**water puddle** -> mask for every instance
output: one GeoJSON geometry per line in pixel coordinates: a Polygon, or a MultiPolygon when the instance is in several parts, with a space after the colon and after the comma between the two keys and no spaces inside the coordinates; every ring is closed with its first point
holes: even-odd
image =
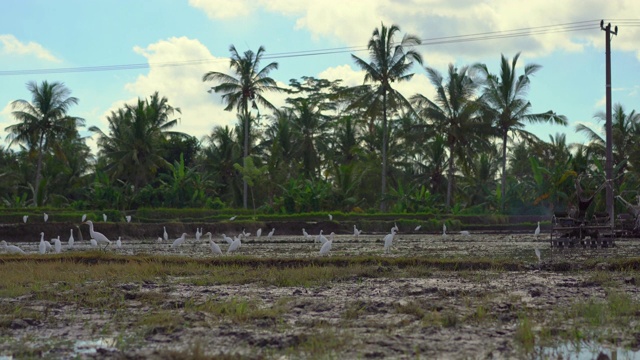
{"type": "Polygon", "coordinates": [[[630,349],[608,347],[601,344],[584,342],[578,343],[568,343],[552,347],[539,347],[536,352],[539,356],[539,358],[546,359],[571,360],[594,360],[599,359],[622,360],[640,360],[640,351],[634,351],[630,349]]]}
{"type": "Polygon", "coordinates": [[[96,340],[79,340],[75,342],[74,347],[74,354],[93,354],[97,353],[98,349],[112,350],[116,350],[115,346],[116,344],[116,340],[112,338],[103,338],[96,340]]]}

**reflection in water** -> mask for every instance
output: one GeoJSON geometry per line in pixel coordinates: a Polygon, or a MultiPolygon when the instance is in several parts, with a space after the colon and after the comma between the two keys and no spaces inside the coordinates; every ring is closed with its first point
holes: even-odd
{"type": "Polygon", "coordinates": [[[535,350],[539,358],[544,359],[573,360],[640,360],[640,351],[634,351],[629,349],[619,348],[609,348],[596,343],[582,342],[575,343],[571,342],[562,345],[551,347],[540,347],[535,350]]]}

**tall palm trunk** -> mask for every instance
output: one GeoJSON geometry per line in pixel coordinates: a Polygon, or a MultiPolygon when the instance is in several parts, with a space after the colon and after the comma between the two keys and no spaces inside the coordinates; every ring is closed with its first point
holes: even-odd
{"type": "Polygon", "coordinates": [[[501,186],[501,210],[504,214],[505,207],[506,197],[506,165],[507,139],[508,131],[504,130],[502,136],[502,142],[503,140],[502,149],[502,163],[501,186]]]}
{"type": "Polygon", "coordinates": [[[386,177],[387,173],[387,144],[388,140],[387,127],[386,99],[386,87],[383,91],[383,125],[382,123],[383,131],[382,158],[382,163],[381,186],[381,194],[380,211],[382,212],[386,211],[386,185],[387,181],[386,177]]]}
{"type": "Polygon", "coordinates": [[[448,179],[447,191],[446,202],[446,209],[449,210],[451,209],[452,197],[454,168],[454,144],[452,141],[449,146],[449,150],[450,154],[449,155],[447,175],[448,179]]]}
{"type": "Polygon", "coordinates": [[[42,168],[43,156],[44,132],[40,136],[38,148],[38,154],[36,170],[35,178],[34,191],[33,200],[34,198],[34,206],[39,206],[39,200],[40,202],[39,195],[40,185],[42,174],[41,176],[42,168]]]}
{"type": "MultiPolygon", "coordinates": [[[[244,137],[243,166],[246,158],[249,156],[249,115],[247,99],[245,97],[244,104],[244,114],[245,112],[244,121],[245,121],[244,128],[244,137]]],[[[247,181],[243,175],[243,208],[247,210],[248,204],[248,185],[247,181]]]]}

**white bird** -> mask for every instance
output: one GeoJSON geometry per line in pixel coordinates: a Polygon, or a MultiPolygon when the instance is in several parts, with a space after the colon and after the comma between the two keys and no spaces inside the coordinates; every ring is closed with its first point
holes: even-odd
{"type": "Polygon", "coordinates": [[[125,217],[127,222],[130,223],[131,221],[131,217],[132,219],[131,215],[128,215],[125,217]]]}
{"type": "Polygon", "coordinates": [[[275,231],[275,228],[272,228],[271,230],[267,235],[268,238],[270,239],[273,235],[275,231]]]}
{"type": "Polygon", "coordinates": [[[331,214],[328,214],[329,219],[331,222],[333,218],[331,214]]]}
{"type": "Polygon", "coordinates": [[[61,253],[62,245],[61,246],[60,236],[51,240],[55,243],[54,244],[55,253],[61,253]]]}
{"type": "Polygon", "coordinates": [[[89,226],[90,238],[96,240],[96,244],[102,244],[102,243],[106,244],[105,248],[112,243],[111,242],[104,234],[94,231],[94,226],[92,221],[91,220],[87,220],[86,222],[89,226]]]}
{"type": "Polygon", "coordinates": [[[303,235],[305,239],[309,239],[310,235],[308,234],[304,228],[302,230],[303,235]]]}
{"type": "Polygon", "coordinates": [[[107,215],[103,213],[103,218],[104,222],[107,222],[107,215]]]}
{"type": "Polygon", "coordinates": [[[446,228],[446,223],[443,223],[443,231],[442,235],[445,236],[446,236],[447,226],[446,228]]]}
{"type": "Polygon", "coordinates": [[[167,227],[163,226],[163,237],[166,242],[168,239],[168,234],[166,230],[166,228],[167,227]]]}
{"type": "Polygon", "coordinates": [[[73,248],[74,246],[74,242],[73,229],[70,229],[70,236],[68,240],[68,246],[69,248],[73,248]]]}
{"type": "Polygon", "coordinates": [[[7,242],[4,240],[3,239],[0,243],[0,247],[4,248],[8,253],[13,254],[25,254],[25,253],[22,249],[17,246],[13,245],[7,245],[7,242]]]}
{"type": "Polygon", "coordinates": [[[541,262],[541,256],[540,252],[538,248],[535,248],[535,253],[537,257],[539,262],[541,262]]]}
{"type": "Polygon", "coordinates": [[[333,231],[330,235],[330,240],[327,240],[322,246],[319,253],[322,255],[328,254],[331,249],[332,244],[334,237],[334,233],[333,231]]]}
{"type": "Polygon", "coordinates": [[[240,234],[236,237],[234,237],[234,239],[232,243],[230,245],[227,251],[227,253],[233,252],[239,249],[241,245],[241,240],[242,234],[240,234]]]}
{"type": "Polygon", "coordinates": [[[534,236],[537,237],[540,233],[540,223],[538,220],[537,225],[537,227],[534,232],[534,236]]]}
{"type": "Polygon", "coordinates": [[[24,215],[23,218],[23,222],[26,223],[28,219],[28,215],[24,215]]]}
{"type": "Polygon", "coordinates": [[[245,237],[249,237],[250,235],[250,233],[246,233],[244,228],[242,231],[243,236],[245,237]]]}
{"type": "Polygon", "coordinates": [[[392,245],[393,240],[397,230],[396,231],[396,227],[394,227],[391,229],[391,233],[387,234],[384,238],[384,249],[385,253],[389,253],[390,249],[392,245]]]}
{"type": "Polygon", "coordinates": [[[359,237],[359,236],[362,232],[362,230],[358,230],[355,224],[353,226],[354,231],[354,235],[355,237],[359,237]]]}
{"type": "Polygon", "coordinates": [[[223,239],[230,245],[233,243],[233,239],[232,238],[227,236],[224,234],[222,234],[223,239]]]}
{"type": "Polygon", "coordinates": [[[208,235],[209,239],[209,243],[212,251],[214,254],[221,255],[222,253],[221,249],[218,244],[216,244],[212,238],[212,236],[211,232],[208,232],[204,235],[208,235]]]}
{"type": "Polygon", "coordinates": [[[40,233],[41,237],[39,245],[39,253],[41,254],[45,254],[47,250],[46,244],[44,240],[44,232],[42,232],[40,233]]]}
{"type": "Polygon", "coordinates": [[[421,227],[421,225],[419,225],[415,227],[414,231],[419,231],[421,227]]]}
{"type": "Polygon", "coordinates": [[[81,222],[83,222],[84,223],[86,219],[87,215],[88,214],[83,214],[82,217],[81,222]]]}
{"type": "Polygon", "coordinates": [[[202,234],[201,230],[198,228],[197,227],[195,234],[195,238],[197,243],[199,241],[202,234]]]}
{"type": "Polygon", "coordinates": [[[121,237],[119,236],[116,242],[116,248],[121,248],[122,246],[121,237]]]}
{"type": "Polygon", "coordinates": [[[44,242],[45,244],[46,250],[47,252],[52,251],[53,248],[50,242],[45,240],[44,242]]]}
{"type": "Polygon", "coordinates": [[[183,244],[184,242],[187,234],[185,233],[183,233],[180,237],[174,240],[171,246],[173,248],[175,248],[183,244]]]}
{"type": "Polygon", "coordinates": [[[256,238],[259,238],[261,236],[262,230],[260,227],[256,232],[256,238]]]}
{"type": "Polygon", "coordinates": [[[460,234],[464,236],[469,236],[470,234],[470,232],[465,230],[461,231],[460,230],[460,234]]]}
{"type": "Polygon", "coordinates": [[[328,239],[323,235],[322,234],[322,230],[319,236],[319,240],[323,245],[327,243],[328,239]]]}
{"type": "Polygon", "coordinates": [[[92,238],[90,240],[90,245],[93,247],[98,247],[98,244],[96,240],[92,238]]]}
{"type": "Polygon", "coordinates": [[[396,234],[399,230],[399,229],[395,221],[394,224],[393,230],[394,228],[396,232],[396,234]]]}
{"type": "Polygon", "coordinates": [[[314,240],[314,242],[322,242],[321,239],[321,238],[325,236],[321,235],[323,234],[323,230],[321,229],[319,233],[314,240]]]}
{"type": "Polygon", "coordinates": [[[233,216],[228,220],[233,221],[237,218],[237,214],[236,216],[233,216]]]}
{"type": "Polygon", "coordinates": [[[158,237],[157,242],[158,243],[162,243],[163,242],[163,238],[162,237],[158,237]]]}
{"type": "Polygon", "coordinates": [[[43,218],[44,218],[44,222],[47,222],[48,218],[48,214],[46,213],[44,213],[43,218]]]}

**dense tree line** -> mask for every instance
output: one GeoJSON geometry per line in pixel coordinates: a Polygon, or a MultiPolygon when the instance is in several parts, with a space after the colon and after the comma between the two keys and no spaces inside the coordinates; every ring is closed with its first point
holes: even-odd
{"type": "MultiPolygon", "coordinates": [[[[260,67],[265,48],[241,54],[231,45],[230,74],[210,72],[203,75],[203,81],[212,82],[211,92],[221,93],[227,111],[238,112],[236,126],[215,126],[209,134],[199,139],[179,131],[180,109],[170,105],[170,101],[157,92],[110,113],[108,129],[88,128],[97,137],[98,153],[93,155],[79,131],[86,120],[70,115],[78,101],[62,83],[31,82],[26,86],[33,99],[13,101],[15,124],[6,128],[11,147],[0,148],[0,194],[4,207],[51,206],[84,209],[110,208],[126,210],[141,207],[252,207],[265,212],[291,213],[329,210],[364,211],[538,214],[567,210],[576,203],[576,183],[588,191],[597,189],[604,180],[604,141],[600,131],[579,124],[576,130],[589,136],[588,144],[568,144],[563,133],[542,140],[525,130],[526,123],[543,122],[567,125],[567,118],[552,111],[531,113],[532,104],[526,98],[533,74],[542,68],[534,63],[518,67],[519,55],[500,58],[500,72],[493,75],[485,64],[450,65],[444,74],[432,67],[423,68],[437,92],[432,98],[419,93],[407,98],[394,88],[396,83],[409,80],[422,64],[421,56],[412,48],[421,41],[408,33],[399,39],[399,26],[381,27],[374,30],[368,45],[369,59],[353,56],[353,60],[366,74],[361,86],[347,87],[336,81],[306,77],[291,80],[287,88],[280,88],[269,75],[279,67],[276,62],[260,67]],[[277,109],[268,99],[272,92],[287,92],[286,105],[277,109]]],[[[637,194],[640,169],[640,115],[616,103],[613,118],[615,193],[632,200],[637,194]]],[[[604,210],[604,194],[597,195],[595,209],[604,210]]],[[[604,123],[603,113],[595,116],[604,123]]]]}

